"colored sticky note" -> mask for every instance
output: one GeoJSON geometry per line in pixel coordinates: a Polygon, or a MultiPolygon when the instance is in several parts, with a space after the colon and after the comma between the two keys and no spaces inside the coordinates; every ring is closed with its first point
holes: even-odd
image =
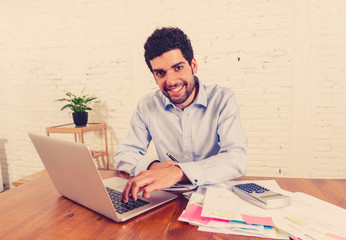
{"type": "Polygon", "coordinates": [[[235,217],[232,216],[223,214],[216,211],[212,213],[214,214],[213,215],[216,217],[219,217],[223,219],[231,219],[235,217]]]}
{"type": "Polygon", "coordinates": [[[302,226],[306,226],[308,223],[293,216],[288,216],[287,218],[291,221],[297,224],[302,226]]]}
{"type": "Polygon", "coordinates": [[[326,235],[332,239],[341,240],[346,240],[346,237],[344,237],[338,236],[334,234],[329,233],[326,235]]]}
{"type": "Polygon", "coordinates": [[[257,224],[270,226],[274,226],[274,225],[273,221],[271,217],[262,217],[254,216],[243,214],[241,214],[244,222],[248,224],[257,224]]]}
{"type": "Polygon", "coordinates": [[[199,206],[194,204],[191,204],[181,216],[181,217],[186,219],[190,221],[194,221],[203,224],[207,224],[211,221],[209,218],[205,218],[201,216],[202,209],[203,208],[199,206]]]}
{"type": "Polygon", "coordinates": [[[181,216],[183,218],[188,219],[186,220],[197,222],[203,224],[208,224],[211,220],[218,221],[229,222],[228,220],[224,220],[215,218],[205,217],[201,216],[202,211],[202,207],[195,204],[191,204],[181,216]]]}

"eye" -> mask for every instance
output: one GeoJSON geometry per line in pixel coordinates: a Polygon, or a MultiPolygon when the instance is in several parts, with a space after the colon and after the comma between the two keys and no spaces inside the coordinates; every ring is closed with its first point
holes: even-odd
{"type": "Polygon", "coordinates": [[[155,71],[154,74],[156,77],[162,78],[165,74],[165,72],[163,71],[155,71]]]}
{"type": "Polygon", "coordinates": [[[183,66],[181,65],[179,65],[175,67],[175,71],[179,71],[183,69],[183,66]]]}

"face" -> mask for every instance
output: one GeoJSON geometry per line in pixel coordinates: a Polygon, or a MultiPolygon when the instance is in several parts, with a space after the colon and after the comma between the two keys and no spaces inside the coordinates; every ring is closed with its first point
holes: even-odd
{"type": "Polygon", "coordinates": [[[197,71],[197,63],[195,59],[192,60],[191,65],[188,62],[183,56],[180,49],[175,49],[164,53],[150,61],[153,70],[153,74],[156,82],[164,95],[176,106],[181,109],[183,109],[191,104],[194,100],[196,96],[196,91],[195,84],[194,75],[197,71]]]}

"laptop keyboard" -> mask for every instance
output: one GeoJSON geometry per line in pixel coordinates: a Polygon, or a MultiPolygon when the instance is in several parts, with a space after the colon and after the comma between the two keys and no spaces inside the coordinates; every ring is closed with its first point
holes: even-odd
{"type": "Polygon", "coordinates": [[[125,213],[129,211],[145,205],[150,203],[141,199],[137,199],[137,201],[135,201],[131,198],[130,197],[128,203],[124,203],[121,199],[121,194],[123,194],[119,191],[106,187],[106,189],[109,195],[112,202],[117,213],[121,214],[125,213]]]}

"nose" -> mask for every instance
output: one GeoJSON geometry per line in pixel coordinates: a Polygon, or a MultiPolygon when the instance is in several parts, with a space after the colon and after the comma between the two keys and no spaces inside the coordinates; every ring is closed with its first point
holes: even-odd
{"type": "Polygon", "coordinates": [[[177,78],[176,74],[172,71],[168,71],[166,74],[166,80],[165,78],[166,85],[172,85],[172,86],[176,84],[177,82],[177,78]]]}

